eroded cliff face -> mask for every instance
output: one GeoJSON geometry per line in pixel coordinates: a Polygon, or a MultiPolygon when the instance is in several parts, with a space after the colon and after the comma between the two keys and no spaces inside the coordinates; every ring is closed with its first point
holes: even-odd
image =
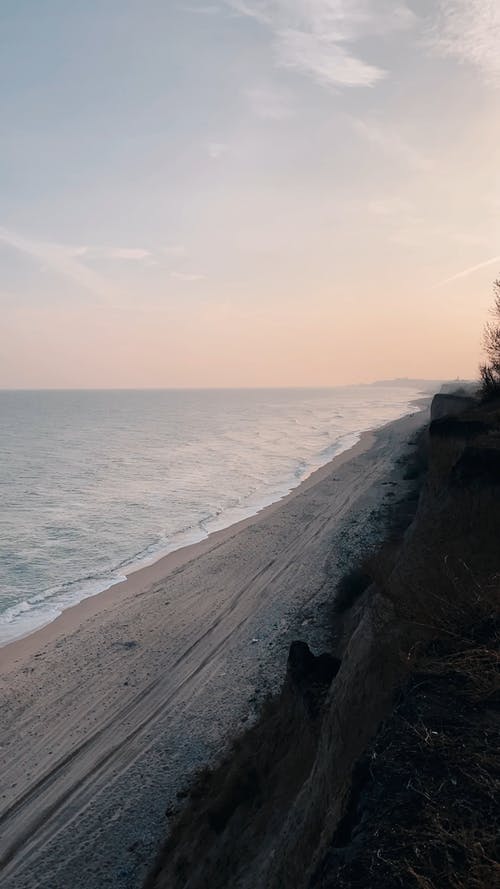
{"type": "MultiPolygon", "coordinates": [[[[367,606],[365,618],[376,610],[380,616],[378,639],[362,640],[363,621],[350,641],[349,648],[367,645],[355,654],[369,671],[380,643],[394,669],[374,683],[345,660],[346,687],[333,687],[323,735],[327,744],[316,764],[339,794],[347,773],[350,792],[324,809],[324,825],[318,827],[316,846],[310,833],[305,880],[294,882],[291,869],[279,863],[270,885],[303,886],[312,889],[355,889],[392,889],[400,886],[430,889],[489,887],[498,884],[498,811],[494,814],[494,797],[500,790],[499,674],[500,504],[500,415],[498,408],[482,409],[432,423],[429,432],[429,467],[415,522],[402,543],[392,568],[388,572],[382,558],[375,597],[367,606]],[[352,736],[354,726],[344,697],[368,686],[380,705],[388,710],[379,721],[374,703],[368,712],[372,734],[361,757],[349,757],[349,747],[343,739],[352,736]],[[344,758],[344,774],[338,771],[339,752],[344,758]],[[390,688],[398,694],[388,702],[390,688]]],[[[314,793],[314,772],[305,793],[314,793]]]]}
{"type": "Polygon", "coordinates": [[[439,393],[433,399],[431,409],[431,421],[442,419],[446,417],[458,416],[469,410],[474,409],[474,398],[467,395],[459,395],[455,394],[439,393]]]}
{"type": "MultiPolygon", "coordinates": [[[[497,642],[498,592],[500,569],[500,408],[492,406],[432,422],[428,438],[429,468],[414,523],[401,541],[384,548],[372,564],[373,582],[351,609],[333,655],[315,659],[302,645],[292,647],[282,693],[268,704],[259,720],[237,743],[221,767],[203,777],[191,795],[191,801],[174,826],[146,885],[152,889],[237,889],[305,889],[322,887],[371,885],[356,881],[356,869],[347,874],[359,848],[359,836],[371,837],[376,826],[377,806],[361,805],[359,801],[384,797],[384,772],[370,790],[370,756],[381,756],[379,746],[406,693],[429,653],[429,645],[449,645],[450,639],[461,641],[456,652],[442,655],[456,660],[458,651],[479,649],[470,629],[490,621],[489,651],[493,658],[497,642]]],[[[461,883],[419,883],[418,863],[407,867],[404,886],[456,886],[461,883]]],[[[401,886],[401,874],[388,870],[374,886],[401,886]]],[[[365,882],[370,873],[370,841],[365,840],[365,882]]],[[[396,794],[395,786],[388,779],[387,794],[396,794]]],[[[404,729],[393,759],[403,747],[404,729]]],[[[399,798],[392,816],[397,825],[399,798]]],[[[384,809],[390,834],[390,817],[384,809]]],[[[469,884],[491,886],[495,882],[469,884]]]]}
{"type": "Polygon", "coordinates": [[[280,695],[266,703],[259,721],[237,740],[227,758],[215,771],[201,775],[190,793],[190,803],[179,819],[160,857],[157,872],[148,882],[148,886],[209,886],[215,888],[237,885],[265,885],[267,864],[272,856],[274,841],[314,765],[328,691],[340,667],[340,660],[328,654],[316,658],[305,643],[299,641],[291,645],[285,680],[280,695]]]}

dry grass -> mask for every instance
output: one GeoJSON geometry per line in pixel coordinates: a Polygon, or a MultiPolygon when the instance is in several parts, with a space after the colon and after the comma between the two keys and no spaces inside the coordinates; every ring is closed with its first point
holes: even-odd
{"type": "Polygon", "coordinates": [[[446,889],[495,889],[500,886],[500,643],[500,619],[491,614],[489,597],[488,607],[477,612],[474,626],[464,625],[464,634],[438,638],[411,654],[411,676],[393,712],[357,770],[347,819],[337,832],[330,851],[312,884],[313,889],[446,889]]]}
{"type": "MultiPolygon", "coordinates": [[[[496,468],[485,478],[484,442],[477,449],[480,459],[470,462],[474,472],[456,474],[455,467],[472,453],[471,437],[484,434],[484,424],[491,424],[491,415],[469,423],[466,436],[459,438],[449,423],[431,443],[430,475],[412,534],[399,545],[393,540],[372,557],[369,572],[379,591],[391,602],[397,623],[408,627],[408,639],[420,639],[404,657],[408,677],[390,718],[380,729],[376,739],[354,771],[349,805],[309,889],[500,889],[500,597],[498,533],[500,513],[496,468]]],[[[500,451],[498,436],[489,435],[488,450],[500,451]]]]}

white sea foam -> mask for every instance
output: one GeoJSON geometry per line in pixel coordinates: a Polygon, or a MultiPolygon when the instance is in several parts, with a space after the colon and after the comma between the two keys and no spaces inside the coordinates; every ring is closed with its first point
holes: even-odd
{"type": "Polygon", "coordinates": [[[280,499],[322,465],[357,442],[362,432],[412,411],[411,401],[419,394],[416,390],[353,388],[323,390],[275,390],[192,392],[0,392],[0,407],[5,432],[0,443],[0,463],[4,510],[0,518],[0,646],[55,619],[64,609],[121,581],[126,575],[172,551],[205,538],[210,533],[256,514],[259,510],[280,499]]]}

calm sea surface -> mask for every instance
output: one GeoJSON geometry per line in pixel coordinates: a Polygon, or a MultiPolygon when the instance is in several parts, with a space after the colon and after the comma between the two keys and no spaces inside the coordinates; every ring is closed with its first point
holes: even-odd
{"type": "Polygon", "coordinates": [[[361,432],[415,410],[409,403],[420,394],[414,389],[381,386],[313,390],[95,391],[0,391],[0,645],[54,619],[61,610],[120,581],[128,571],[249,515],[286,494],[312,471],[358,440],[361,432]]]}

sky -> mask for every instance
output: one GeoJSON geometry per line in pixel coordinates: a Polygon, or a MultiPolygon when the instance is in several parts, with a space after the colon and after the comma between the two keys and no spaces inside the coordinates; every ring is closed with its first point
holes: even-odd
{"type": "Polygon", "coordinates": [[[494,0],[109,0],[2,0],[0,7],[0,388],[280,386],[327,386],[392,377],[471,378],[476,375],[494,279],[500,276],[500,2],[494,0]]]}

